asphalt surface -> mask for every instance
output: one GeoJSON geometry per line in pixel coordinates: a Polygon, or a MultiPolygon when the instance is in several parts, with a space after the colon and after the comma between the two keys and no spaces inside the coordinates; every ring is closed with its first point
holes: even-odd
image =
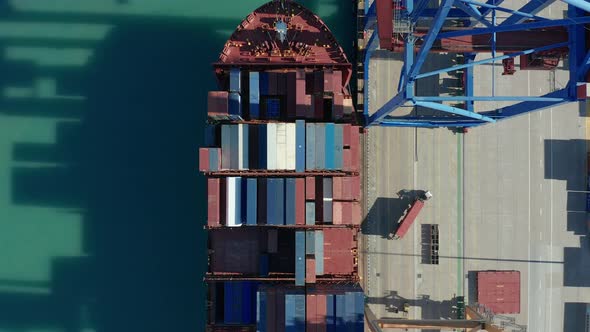
{"type": "MultiPolygon", "coordinates": [[[[473,273],[482,270],[517,270],[521,272],[520,313],[496,317],[497,324],[513,319],[515,324],[526,325],[528,331],[583,331],[583,310],[566,310],[575,303],[590,302],[590,283],[586,277],[590,271],[590,246],[586,234],[585,193],[586,173],[587,129],[584,104],[572,103],[469,130],[468,134],[456,134],[447,129],[370,128],[366,146],[367,168],[367,217],[363,229],[364,281],[370,307],[378,317],[403,317],[391,309],[406,302],[410,304],[409,318],[453,318],[452,305],[454,296],[464,295],[468,303],[476,302],[473,273]],[[401,240],[385,239],[409,200],[398,196],[399,191],[429,190],[435,195],[425,206],[409,233],[401,240]],[[431,238],[426,230],[430,224],[439,224],[440,260],[438,265],[427,264],[426,242],[431,238]]],[[[568,80],[562,63],[555,73],[544,71],[519,71],[513,76],[501,76],[502,68],[500,64],[476,67],[475,95],[540,95],[562,87],[568,80]]],[[[370,64],[369,107],[371,113],[396,93],[401,65],[400,58],[385,52],[377,52],[370,64]]],[[[440,76],[418,84],[418,93],[450,93],[455,82],[451,76],[440,76]]],[[[436,68],[449,63],[450,57],[441,55],[428,60],[426,66],[436,68]]],[[[550,17],[564,14],[557,6],[540,14],[550,17]]],[[[505,7],[519,8],[525,2],[505,1],[505,7]]],[[[497,106],[490,103],[476,103],[476,111],[497,106]]],[[[477,59],[482,59],[490,55],[480,54],[477,59]]]]}

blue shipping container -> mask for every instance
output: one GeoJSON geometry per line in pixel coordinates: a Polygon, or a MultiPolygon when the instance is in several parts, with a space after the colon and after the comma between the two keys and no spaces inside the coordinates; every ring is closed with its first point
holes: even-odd
{"type": "Polygon", "coordinates": [[[247,181],[247,225],[256,225],[257,223],[257,178],[248,178],[247,181]]]}
{"type": "Polygon", "coordinates": [[[268,276],[269,272],[269,258],[268,254],[261,254],[259,258],[259,272],[260,276],[264,277],[268,276]]]}
{"type": "Polygon", "coordinates": [[[261,72],[260,75],[260,86],[259,84],[260,91],[260,95],[268,95],[268,88],[269,82],[268,73],[266,72],[261,72]]]}
{"type": "Polygon", "coordinates": [[[364,293],[362,292],[355,292],[354,295],[355,300],[354,301],[355,305],[354,314],[354,327],[353,331],[358,332],[363,332],[364,330],[364,293]]]}
{"type": "Polygon", "coordinates": [[[214,125],[208,124],[205,126],[204,135],[204,142],[205,146],[210,147],[218,146],[217,142],[216,141],[216,126],[214,125]]]}
{"type": "Polygon", "coordinates": [[[324,273],[324,236],[323,231],[319,230],[315,231],[315,239],[314,237],[315,245],[315,261],[316,275],[323,275],[324,273]]]}
{"type": "Polygon", "coordinates": [[[325,161],[326,155],[326,125],[323,123],[317,123],[315,127],[315,158],[316,169],[325,169],[326,167],[325,161]]]}
{"type": "Polygon", "coordinates": [[[257,303],[256,318],[257,332],[267,332],[266,325],[267,317],[267,308],[266,291],[257,291],[257,303]]]}
{"type": "Polygon", "coordinates": [[[268,119],[279,119],[280,117],[280,99],[274,98],[268,98],[266,101],[266,115],[268,119]]]}
{"type": "Polygon", "coordinates": [[[284,225],[285,215],[285,192],[284,179],[280,178],[269,178],[267,181],[267,223],[273,225],[284,225]]]}
{"type": "MultiPolygon", "coordinates": [[[[240,202],[241,204],[241,212],[240,219],[242,224],[247,224],[248,220],[247,218],[248,216],[248,208],[249,204],[248,191],[248,187],[247,178],[242,178],[241,183],[241,198],[242,198],[240,202]]],[[[238,202],[235,203],[238,204],[238,202]]]]}
{"type": "Polygon", "coordinates": [[[296,172],[304,172],[306,167],[306,161],[305,163],[306,153],[305,149],[306,145],[305,124],[305,120],[296,120],[296,172]]]}
{"type": "Polygon", "coordinates": [[[314,255],[315,253],[315,236],[314,231],[308,230],[307,230],[305,234],[306,234],[306,255],[314,255]]]}
{"type": "Polygon", "coordinates": [[[259,161],[258,159],[258,168],[261,169],[266,169],[267,167],[267,156],[266,152],[267,152],[266,146],[267,142],[267,126],[265,125],[262,125],[258,126],[258,146],[259,148],[257,149],[259,161]]]}
{"type": "Polygon", "coordinates": [[[241,318],[241,322],[244,324],[253,324],[255,321],[255,311],[254,295],[256,287],[254,283],[249,281],[241,282],[242,286],[242,290],[241,295],[242,299],[241,318]]]}
{"type": "Polygon", "coordinates": [[[341,124],[337,124],[336,126],[335,124],[334,139],[334,168],[337,169],[342,169],[343,167],[343,125],[341,124]]]}
{"type": "Polygon", "coordinates": [[[346,302],[345,295],[343,294],[338,294],[336,295],[335,296],[335,310],[336,330],[339,331],[343,331],[345,327],[346,311],[346,302]]]}
{"type": "Polygon", "coordinates": [[[259,119],[259,106],[260,102],[259,87],[259,72],[249,72],[249,96],[250,108],[249,106],[250,119],[259,119]]]}
{"type": "Polygon", "coordinates": [[[306,160],[306,170],[312,170],[316,169],[315,156],[316,152],[315,151],[315,143],[316,139],[315,134],[315,129],[316,123],[307,123],[306,126],[306,155],[305,154],[306,160]]]}
{"type": "Polygon", "coordinates": [[[295,206],[296,194],[295,196],[296,189],[295,178],[287,178],[285,181],[286,192],[285,195],[285,225],[295,225],[295,206]]]}
{"type": "Polygon", "coordinates": [[[334,160],[334,151],[335,147],[334,140],[335,128],[334,123],[326,123],[325,126],[325,168],[328,169],[335,169],[334,160]]]}
{"type": "Polygon", "coordinates": [[[243,307],[242,300],[242,283],[238,282],[224,282],[224,323],[229,324],[242,324],[242,311],[243,307]]]}
{"type": "Polygon", "coordinates": [[[301,294],[296,294],[298,295],[294,295],[295,299],[295,331],[305,331],[306,313],[306,304],[305,295],[301,294]]]}
{"type": "Polygon", "coordinates": [[[285,332],[299,332],[299,331],[295,329],[296,324],[295,321],[296,317],[295,312],[295,299],[294,294],[286,294],[285,297],[285,332]]]}
{"type": "Polygon", "coordinates": [[[241,91],[241,73],[239,68],[231,68],[230,71],[230,92],[235,92],[240,93],[241,91]]]}
{"type": "Polygon", "coordinates": [[[296,246],[295,251],[295,276],[296,282],[295,282],[297,286],[301,286],[305,285],[305,234],[301,231],[297,231],[295,234],[296,246]]]}
{"type": "Polygon", "coordinates": [[[335,295],[327,295],[326,298],[326,331],[329,332],[337,332],[336,327],[335,305],[335,295]]]}
{"type": "Polygon", "coordinates": [[[315,202],[306,202],[306,209],[305,207],[306,215],[306,225],[315,225],[316,218],[315,217],[315,202]]]}
{"type": "Polygon", "coordinates": [[[241,97],[239,93],[235,92],[230,92],[229,95],[229,114],[232,115],[240,115],[240,117],[242,113],[241,104],[241,97]]]}

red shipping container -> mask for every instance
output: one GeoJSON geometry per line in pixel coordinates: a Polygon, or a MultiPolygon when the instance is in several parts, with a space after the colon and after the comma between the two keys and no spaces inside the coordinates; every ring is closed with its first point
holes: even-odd
{"type": "Polygon", "coordinates": [[[351,150],[347,148],[346,148],[344,149],[343,150],[343,170],[346,171],[350,171],[352,170],[351,157],[351,150]]]}
{"type": "Polygon", "coordinates": [[[208,91],[208,113],[215,114],[228,114],[228,97],[229,95],[227,91],[208,91]]]}
{"type": "Polygon", "coordinates": [[[307,294],[306,297],[306,327],[305,332],[317,332],[317,319],[318,321],[317,314],[317,295],[307,294]]]}
{"type": "Polygon", "coordinates": [[[286,88],[285,92],[286,96],[286,101],[287,117],[290,119],[294,119],[296,116],[297,103],[296,74],[295,72],[286,73],[286,88]]]}
{"type": "Polygon", "coordinates": [[[220,205],[221,197],[221,184],[219,178],[207,178],[208,198],[208,213],[207,222],[208,226],[220,226],[221,222],[221,203],[220,205]]]}
{"type": "Polygon", "coordinates": [[[297,80],[301,80],[305,81],[306,77],[306,73],[304,69],[300,68],[296,70],[296,78],[297,80]]]}
{"type": "Polygon", "coordinates": [[[332,195],[333,200],[344,200],[343,197],[343,182],[345,178],[346,177],[333,177],[332,180],[332,195]]]}
{"type": "Polygon", "coordinates": [[[306,192],[305,197],[306,200],[315,200],[315,177],[306,177],[305,192],[306,192]]]}
{"type": "Polygon", "coordinates": [[[313,258],[306,258],[306,277],[305,279],[306,283],[314,283],[316,282],[315,265],[315,259],[313,258]]]}
{"type": "Polygon", "coordinates": [[[209,160],[209,149],[207,148],[200,148],[199,151],[199,170],[203,172],[207,171],[210,169],[209,160]]]}
{"type": "Polygon", "coordinates": [[[482,271],[477,273],[477,301],[484,305],[495,313],[500,314],[511,314],[520,313],[520,271],[482,271]]]}
{"type": "Polygon", "coordinates": [[[344,215],[343,207],[343,203],[345,202],[339,201],[334,201],[332,202],[333,210],[333,217],[332,215],[334,225],[338,225],[343,224],[343,213],[344,215]]]}
{"type": "Polygon", "coordinates": [[[274,72],[268,72],[268,79],[269,83],[268,90],[269,95],[277,95],[278,91],[277,90],[278,83],[277,85],[278,76],[278,73],[274,72]]]}
{"type": "Polygon", "coordinates": [[[334,93],[342,93],[343,88],[342,79],[342,72],[340,71],[334,71],[333,74],[333,81],[332,79],[333,88],[332,88],[334,93]]]}
{"type": "Polygon", "coordinates": [[[313,112],[306,118],[310,118],[320,120],[323,118],[324,111],[323,108],[324,104],[323,103],[324,101],[323,96],[312,96],[312,104],[313,112]]]}
{"type": "Polygon", "coordinates": [[[350,134],[352,126],[351,124],[344,124],[343,127],[343,146],[346,147],[350,147],[350,142],[351,136],[350,138],[351,132],[350,134]]]}
{"type": "Polygon", "coordinates": [[[323,84],[325,93],[326,92],[333,92],[333,73],[331,70],[328,70],[324,71],[324,84],[323,84]]]}
{"type": "Polygon", "coordinates": [[[356,225],[360,225],[362,222],[362,211],[361,207],[360,202],[350,202],[351,206],[351,215],[352,221],[351,219],[351,224],[356,225]]]}
{"type": "Polygon", "coordinates": [[[326,324],[327,306],[327,302],[326,295],[316,295],[316,332],[326,332],[326,324]]]}
{"type": "Polygon", "coordinates": [[[350,177],[350,181],[351,185],[350,190],[351,195],[350,198],[355,201],[360,201],[361,199],[361,180],[360,176],[352,176],[354,177],[350,177]]]}
{"type": "Polygon", "coordinates": [[[305,194],[306,196],[305,187],[305,178],[296,178],[295,183],[296,187],[295,196],[295,219],[297,225],[305,225],[305,194]]]}

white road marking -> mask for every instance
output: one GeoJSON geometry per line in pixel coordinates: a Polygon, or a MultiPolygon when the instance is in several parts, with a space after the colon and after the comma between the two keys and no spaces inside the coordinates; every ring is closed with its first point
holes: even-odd
{"type": "Polygon", "coordinates": [[[539,215],[542,216],[543,214],[543,210],[541,207],[539,210],[539,215]]]}
{"type": "Polygon", "coordinates": [[[542,234],[540,231],[539,236],[539,240],[542,240],[542,234]]]}

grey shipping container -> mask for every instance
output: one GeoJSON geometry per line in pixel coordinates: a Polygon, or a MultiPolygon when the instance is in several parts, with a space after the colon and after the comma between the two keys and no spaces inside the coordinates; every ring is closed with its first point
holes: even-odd
{"type": "Polygon", "coordinates": [[[322,230],[317,230],[314,232],[315,252],[315,261],[316,275],[323,275],[324,273],[324,235],[322,230]]]}
{"type": "Polygon", "coordinates": [[[259,81],[259,72],[249,72],[249,103],[250,101],[249,113],[250,119],[258,119],[259,117],[260,104],[259,81]]]}
{"type": "Polygon", "coordinates": [[[315,225],[316,218],[315,217],[315,203],[313,202],[306,202],[306,209],[305,207],[306,215],[306,225],[315,225]]]}
{"type": "Polygon", "coordinates": [[[324,123],[316,123],[315,130],[315,163],[316,169],[326,169],[325,156],[326,147],[325,144],[326,132],[324,123]]]}
{"type": "Polygon", "coordinates": [[[295,222],[296,209],[295,205],[296,199],[296,191],[295,178],[287,178],[285,181],[285,222],[286,225],[295,225],[296,221],[295,222]]]}
{"type": "Polygon", "coordinates": [[[303,231],[297,231],[295,234],[295,284],[298,286],[303,286],[305,283],[305,235],[303,231]]]}
{"type": "Polygon", "coordinates": [[[247,225],[257,225],[257,178],[247,178],[247,204],[246,208],[247,210],[247,225]]]}
{"type": "Polygon", "coordinates": [[[239,129],[237,125],[231,125],[229,126],[230,130],[230,169],[239,169],[239,157],[238,159],[239,151],[239,129]]]}
{"type": "Polygon", "coordinates": [[[285,205],[285,201],[284,197],[285,192],[284,179],[280,178],[269,178],[267,181],[267,218],[268,224],[275,225],[284,225],[285,212],[284,211],[285,205]]]}
{"type": "Polygon", "coordinates": [[[267,318],[266,316],[267,312],[266,299],[266,291],[258,291],[257,294],[256,322],[257,328],[257,332],[267,332],[266,325],[267,318]]]}
{"type": "Polygon", "coordinates": [[[249,137],[249,124],[238,124],[238,132],[239,136],[238,141],[239,147],[239,155],[238,157],[239,169],[248,169],[249,151],[249,143],[248,145],[249,137]]]}
{"type": "Polygon", "coordinates": [[[315,133],[315,129],[316,123],[306,123],[306,170],[312,170],[316,169],[315,154],[316,154],[315,150],[316,140],[315,133]]]}
{"type": "Polygon", "coordinates": [[[333,197],[333,191],[332,193],[333,187],[333,179],[329,177],[325,177],[321,180],[323,180],[323,199],[332,199],[333,197]]]}
{"type": "Polygon", "coordinates": [[[321,220],[325,223],[332,223],[333,221],[333,201],[330,199],[324,199],[323,204],[323,220],[321,220]]]}
{"type": "Polygon", "coordinates": [[[305,120],[296,120],[296,172],[304,172],[306,167],[305,161],[306,155],[306,145],[305,124],[305,120]]]}
{"type": "Polygon", "coordinates": [[[310,230],[307,230],[305,234],[306,234],[306,255],[314,255],[315,253],[315,236],[314,231],[310,230]]]}
{"type": "Polygon", "coordinates": [[[230,125],[221,125],[221,139],[222,165],[222,169],[231,169],[231,136],[230,132],[231,130],[230,125]]]}

